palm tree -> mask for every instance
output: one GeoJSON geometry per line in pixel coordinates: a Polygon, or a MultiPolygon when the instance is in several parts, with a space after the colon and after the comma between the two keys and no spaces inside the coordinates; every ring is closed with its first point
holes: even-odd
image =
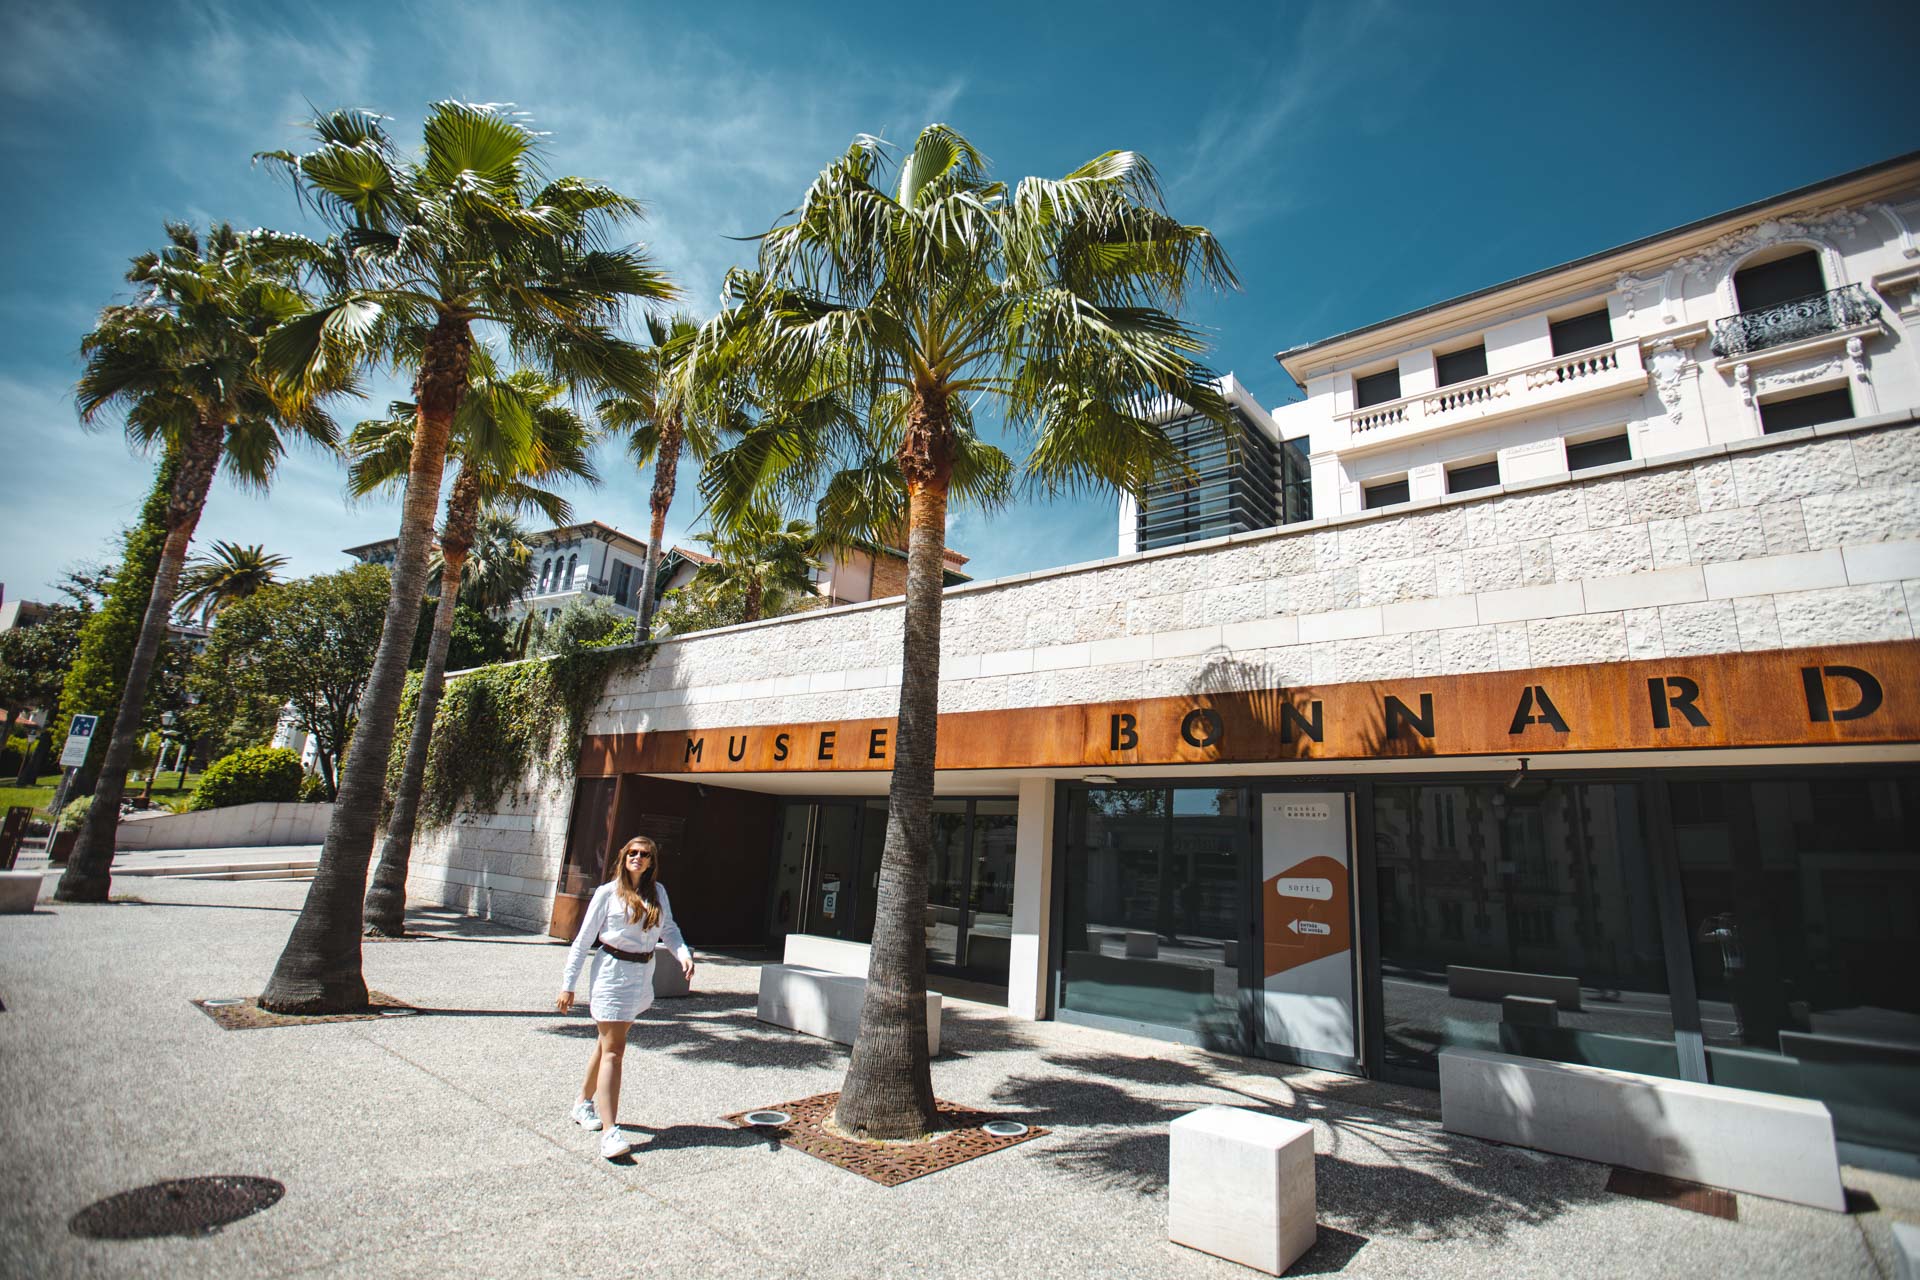
{"type": "Polygon", "coordinates": [[[704,464],[718,448],[714,417],[720,396],[707,385],[690,377],[689,362],[698,338],[698,322],[686,313],[678,312],[664,318],[649,312],[646,322],[651,343],[645,350],[649,376],[638,394],[609,397],[597,407],[605,427],[627,435],[629,452],[639,469],[652,462],[655,472],[650,497],[651,521],[647,557],[643,571],[635,639],[642,642],[650,638],[658,599],[657,571],[663,558],[666,516],[676,490],[678,461],[683,445],[690,447],[696,461],[704,464]]]}
{"type": "MultiPolygon", "coordinates": [[[[440,591],[400,782],[364,908],[363,928],[369,936],[398,937],[404,934],[405,888],[422,784],[463,575],[482,506],[534,507],[557,525],[571,521],[569,503],[539,485],[565,478],[599,482],[587,454],[592,435],[586,423],[558,399],[564,388],[529,370],[497,376],[483,350],[475,352],[474,365],[483,368],[457,412],[447,451],[459,468],[450,493],[438,550],[440,591]]],[[[405,482],[418,412],[412,403],[390,405],[390,418],[360,423],[349,438],[351,491],[360,496],[405,482]]]]}
{"type": "Polygon", "coordinates": [[[75,397],[83,422],[96,425],[109,410],[122,412],[128,437],[140,448],[160,444],[180,459],[166,510],[166,537],[91,806],[55,895],[60,901],[106,901],[124,783],[141,735],[142,711],[190,544],[214,476],[224,460],[236,482],[262,490],[269,485],[289,438],[334,447],[337,432],[321,401],[352,386],[348,375],[326,371],[292,389],[264,375],[259,358],[268,332],[310,305],[299,286],[299,262],[272,232],[237,232],[227,224],[212,225],[204,241],[186,224],[167,225],[168,247],[134,259],[127,279],[144,290],[136,302],[107,307],[81,345],[85,363],[75,397]]]}
{"type": "Polygon", "coordinates": [[[209,625],[228,606],[251,595],[260,588],[279,581],[277,571],[289,562],[285,556],[266,553],[262,544],[245,546],[225,541],[215,541],[210,554],[196,557],[188,563],[180,583],[180,593],[176,606],[182,616],[190,618],[197,614],[201,625],[209,625]]]}
{"type": "Polygon", "coordinates": [[[1233,286],[1232,268],[1209,230],[1182,224],[1166,213],[1151,166],[1132,152],[1107,152],[1058,180],[1027,178],[1011,190],[989,178],[984,157],[957,131],[935,124],[921,133],[889,188],[881,185],[886,158],[882,143],[863,135],[820,174],[788,219],[761,237],[757,270],[729,277],[730,306],[703,330],[699,363],[751,369],[758,385],[776,401],[836,390],[868,411],[865,431],[772,415],[736,446],[739,457],[712,471],[716,521],[740,520],[760,488],[796,488],[838,466],[866,470],[873,440],[886,435],[907,500],[908,566],[899,715],[868,990],[835,1118],[845,1132],[877,1138],[911,1137],[932,1130],[936,1121],[924,1032],[924,924],[935,752],[945,518],[975,400],[992,400],[1012,427],[1034,437],[1025,472],[1044,491],[1100,485],[1140,493],[1156,476],[1183,470],[1178,449],[1154,418],[1171,401],[1226,423],[1226,406],[1199,360],[1205,343],[1177,314],[1192,286],[1233,286]]]}
{"type": "Polygon", "coordinates": [[[758,621],[768,609],[779,611],[794,597],[814,593],[814,574],[820,563],[816,555],[814,531],[804,520],[782,521],[778,513],[768,506],[751,508],[728,532],[699,534],[699,540],[706,543],[715,560],[697,570],[695,581],[721,589],[738,589],[744,602],[743,622],[758,621]]]}
{"type": "Polygon", "coordinates": [[[278,329],[267,354],[290,377],[309,376],[351,342],[362,360],[389,358],[413,369],[416,418],[387,616],[326,841],[311,889],[261,1001],[284,1012],[334,1012],[365,1008],[359,921],[389,751],[424,584],[447,447],[468,383],[475,324],[498,327],[514,357],[599,394],[637,383],[641,370],[614,331],[630,299],[668,300],[675,290],[640,247],[608,248],[609,232],[641,211],[635,199],[574,176],[545,181],[539,165],[538,137],[517,114],[493,106],[440,102],[426,113],[422,154],[402,157],[376,114],[353,110],[329,112],[311,124],[317,146],[303,153],[273,152],[261,157],[287,174],[300,198],[337,229],[331,242],[312,250],[337,265],[328,304],[278,329]]]}
{"type": "MultiPolygon", "coordinates": [[[[535,578],[533,555],[525,530],[511,513],[492,505],[482,507],[460,581],[461,602],[486,613],[507,610],[532,590],[535,578]]],[[[430,571],[439,578],[443,567],[436,558],[430,562],[430,571]]]]}

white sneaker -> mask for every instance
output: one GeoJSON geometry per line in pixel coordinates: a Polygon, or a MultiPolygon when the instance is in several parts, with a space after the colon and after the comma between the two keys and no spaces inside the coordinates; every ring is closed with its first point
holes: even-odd
{"type": "Polygon", "coordinates": [[[605,1130],[600,1143],[600,1155],[605,1159],[611,1160],[629,1154],[633,1148],[632,1143],[620,1129],[615,1127],[605,1130]]]}
{"type": "Polygon", "coordinates": [[[570,1118],[584,1129],[591,1131],[601,1130],[602,1123],[597,1114],[594,1101],[582,1098],[576,1101],[570,1113],[570,1118]]]}

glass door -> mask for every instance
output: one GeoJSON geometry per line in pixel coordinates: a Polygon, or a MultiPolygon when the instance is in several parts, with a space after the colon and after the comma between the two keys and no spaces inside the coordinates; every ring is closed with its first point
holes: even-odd
{"type": "Polygon", "coordinates": [[[1252,938],[1247,888],[1250,840],[1242,788],[1114,787],[1070,790],[1059,1011],[1064,1018],[1153,1033],[1234,1052],[1250,1052],[1242,982],[1252,938]]]}

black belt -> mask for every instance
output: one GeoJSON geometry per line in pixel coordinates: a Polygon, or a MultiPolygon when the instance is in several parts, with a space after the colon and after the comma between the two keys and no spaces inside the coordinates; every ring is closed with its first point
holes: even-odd
{"type": "Polygon", "coordinates": [[[650,960],[653,955],[653,951],[639,952],[626,951],[601,942],[596,942],[596,946],[602,950],[609,956],[616,959],[632,962],[644,962],[650,960]]]}

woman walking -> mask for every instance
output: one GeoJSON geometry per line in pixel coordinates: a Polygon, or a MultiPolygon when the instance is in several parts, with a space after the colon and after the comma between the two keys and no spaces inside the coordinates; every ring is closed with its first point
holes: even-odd
{"type": "Polygon", "coordinates": [[[589,1131],[604,1128],[599,1153],[608,1160],[628,1154],[633,1147],[617,1125],[623,1055],[631,1022],[652,1003],[654,951],[666,945],[690,982],[695,969],[692,954],[674,920],[667,891],[656,880],[658,849],[652,840],[643,836],[628,840],[618,855],[615,877],[596,889],[568,954],[557,1006],[564,1014],[574,1005],[573,989],[590,952],[597,946],[603,955],[591,982],[589,1011],[597,1026],[597,1040],[572,1118],[589,1131]]]}

